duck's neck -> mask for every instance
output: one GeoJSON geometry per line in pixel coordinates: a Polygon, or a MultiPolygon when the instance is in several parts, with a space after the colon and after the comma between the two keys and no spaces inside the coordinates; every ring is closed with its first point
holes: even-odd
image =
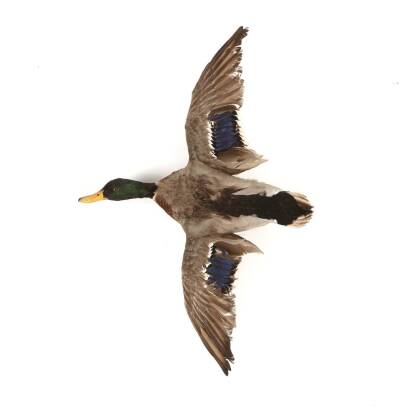
{"type": "Polygon", "coordinates": [[[138,189],[138,196],[136,197],[142,198],[140,197],[147,198],[153,198],[157,188],[157,184],[155,183],[149,183],[139,182],[140,186],[138,189]]]}
{"type": "Polygon", "coordinates": [[[133,180],[125,179],[118,179],[114,181],[116,186],[111,186],[108,183],[104,193],[108,199],[119,201],[137,198],[153,198],[155,192],[158,186],[154,183],[146,183],[133,180]]]}
{"type": "Polygon", "coordinates": [[[157,185],[154,183],[146,183],[137,181],[133,181],[133,183],[129,184],[128,187],[128,195],[127,195],[129,199],[136,198],[153,198],[154,195],[157,188],[157,185]]]}

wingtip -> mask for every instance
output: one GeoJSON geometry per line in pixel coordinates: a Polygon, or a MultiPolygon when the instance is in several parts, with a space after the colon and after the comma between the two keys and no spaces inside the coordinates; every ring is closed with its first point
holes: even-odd
{"type": "Polygon", "coordinates": [[[232,36],[232,38],[237,38],[238,36],[241,40],[242,39],[247,36],[249,29],[248,27],[240,26],[239,27],[234,33],[232,36]]]}
{"type": "Polygon", "coordinates": [[[224,363],[219,363],[222,370],[226,377],[227,376],[228,376],[230,371],[232,370],[230,365],[230,361],[232,364],[234,360],[234,358],[232,357],[225,360],[224,363]]]}

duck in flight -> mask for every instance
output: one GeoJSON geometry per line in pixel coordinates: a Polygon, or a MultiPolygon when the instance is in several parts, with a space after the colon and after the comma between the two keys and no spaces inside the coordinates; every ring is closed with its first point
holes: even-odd
{"type": "Polygon", "coordinates": [[[156,182],[148,183],[119,178],[109,181],[98,193],[80,198],[79,202],[88,203],[106,199],[117,201],[138,198],[151,198],[182,226],[186,234],[186,242],[182,265],[182,277],[185,305],[190,319],[202,342],[226,375],[231,369],[230,364],[234,359],[230,346],[232,330],[235,326],[235,315],[233,285],[238,267],[244,254],[252,252],[260,252],[256,246],[235,233],[243,231],[272,222],[290,226],[303,226],[311,219],[312,207],[304,195],[282,190],[269,184],[237,177],[240,173],[255,167],[266,161],[246,145],[238,120],[243,94],[243,81],[241,77],[241,44],[248,31],[241,26],[222,47],[204,69],[193,91],[185,126],[189,157],[187,166],[156,182]]]}

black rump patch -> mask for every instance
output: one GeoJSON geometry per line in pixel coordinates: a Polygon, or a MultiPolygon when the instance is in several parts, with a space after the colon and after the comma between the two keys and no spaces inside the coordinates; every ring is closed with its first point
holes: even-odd
{"type": "Polygon", "coordinates": [[[234,195],[231,190],[225,189],[219,200],[215,202],[215,206],[218,211],[224,214],[236,217],[243,216],[256,216],[263,219],[272,220],[276,220],[278,224],[285,225],[290,225],[296,221],[300,216],[309,216],[312,212],[312,207],[299,202],[289,193],[285,191],[281,191],[272,196],[268,196],[256,194],[248,195],[234,195]]]}

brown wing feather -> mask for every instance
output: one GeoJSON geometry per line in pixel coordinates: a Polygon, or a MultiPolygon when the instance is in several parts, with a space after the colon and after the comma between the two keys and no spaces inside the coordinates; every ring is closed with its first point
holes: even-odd
{"type": "MultiPolygon", "coordinates": [[[[244,145],[242,134],[239,138],[241,145],[225,152],[221,155],[215,155],[211,141],[211,128],[209,116],[213,113],[228,110],[235,116],[242,104],[243,90],[243,81],[241,77],[242,70],[240,66],[242,53],[241,46],[242,39],[246,36],[248,29],[240,27],[222,47],[204,69],[192,93],[192,98],[185,127],[189,152],[191,160],[197,159],[215,168],[231,174],[235,174],[257,166],[264,161],[260,156],[244,145]]],[[[240,133],[239,125],[237,126],[240,133]]]]}
{"type": "Polygon", "coordinates": [[[228,293],[223,292],[206,279],[206,267],[208,263],[212,246],[216,246],[228,252],[231,258],[239,263],[243,254],[250,252],[260,252],[258,248],[250,242],[237,235],[232,234],[214,237],[210,236],[199,238],[187,238],[182,268],[182,276],[185,304],[189,316],[193,325],[205,346],[218,363],[226,375],[231,368],[229,362],[233,362],[234,358],[230,346],[232,330],[235,326],[235,317],[234,296],[230,289],[228,293]]]}

